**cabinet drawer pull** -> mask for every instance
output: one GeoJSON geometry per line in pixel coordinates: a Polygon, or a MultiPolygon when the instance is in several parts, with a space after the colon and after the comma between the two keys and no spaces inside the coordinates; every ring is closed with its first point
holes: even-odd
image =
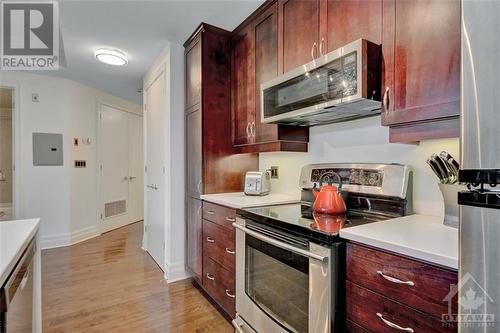
{"type": "Polygon", "coordinates": [[[212,243],[213,243],[216,241],[210,237],[208,237],[206,238],[207,242],[212,243]]]}
{"type": "Polygon", "coordinates": [[[411,333],[412,333],[415,331],[411,328],[407,327],[405,328],[398,325],[382,317],[384,316],[380,313],[376,313],[377,316],[388,326],[395,329],[411,333]]]}
{"type": "Polygon", "coordinates": [[[388,281],[399,284],[405,284],[409,286],[414,286],[414,282],[412,281],[403,281],[393,277],[386,275],[381,271],[377,271],[378,276],[379,275],[388,281]]]}
{"type": "Polygon", "coordinates": [[[229,248],[225,248],[226,253],[233,255],[235,254],[235,251],[230,250],[229,248]]]}
{"type": "Polygon", "coordinates": [[[206,276],[209,280],[215,280],[215,277],[213,276],[209,273],[207,273],[206,276]]]}
{"type": "Polygon", "coordinates": [[[226,221],[233,222],[237,221],[236,220],[235,218],[227,217],[226,216],[226,221]]]}
{"type": "Polygon", "coordinates": [[[211,210],[207,210],[206,213],[210,215],[214,215],[215,213],[215,211],[211,210]]]}
{"type": "Polygon", "coordinates": [[[235,298],[235,295],[231,293],[231,291],[227,289],[226,288],[225,292],[228,297],[235,298]]]}

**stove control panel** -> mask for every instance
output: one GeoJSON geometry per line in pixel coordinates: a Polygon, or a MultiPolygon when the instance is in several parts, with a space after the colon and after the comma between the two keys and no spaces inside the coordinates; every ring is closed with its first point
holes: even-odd
{"type": "Polygon", "coordinates": [[[381,187],[383,183],[383,171],[377,170],[355,169],[313,169],[311,175],[311,182],[338,183],[338,178],[335,173],[340,176],[344,185],[350,184],[351,185],[361,185],[366,186],[381,187]]]}

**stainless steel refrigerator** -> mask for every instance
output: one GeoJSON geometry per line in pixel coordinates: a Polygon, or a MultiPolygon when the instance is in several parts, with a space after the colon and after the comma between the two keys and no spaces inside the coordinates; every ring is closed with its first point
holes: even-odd
{"type": "Polygon", "coordinates": [[[459,304],[459,332],[500,332],[500,1],[492,0],[487,1],[465,0],[462,3],[462,60],[461,113],[461,160],[460,181],[469,183],[469,191],[460,192],[457,199],[460,205],[460,277],[458,286],[459,304]]]}

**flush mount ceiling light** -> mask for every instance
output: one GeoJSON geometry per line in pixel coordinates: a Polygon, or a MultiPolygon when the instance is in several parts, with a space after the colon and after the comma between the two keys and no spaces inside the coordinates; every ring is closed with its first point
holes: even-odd
{"type": "Polygon", "coordinates": [[[96,59],[101,62],[111,65],[118,66],[122,66],[127,64],[128,63],[128,59],[125,55],[125,54],[119,51],[111,49],[97,49],[94,54],[96,59]]]}

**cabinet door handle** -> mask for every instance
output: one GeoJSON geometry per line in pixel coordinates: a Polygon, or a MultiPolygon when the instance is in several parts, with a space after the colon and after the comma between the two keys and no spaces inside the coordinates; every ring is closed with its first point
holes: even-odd
{"type": "Polygon", "coordinates": [[[384,111],[388,111],[389,109],[389,89],[390,91],[389,87],[386,87],[386,89],[384,93],[383,99],[383,103],[384,111]]]}
{"type": "Polygon", "coordinates": [[[250,127],[251,123],[249,122],[248,122],[246,127],[246,131],[247,137],[251,137],[250,127]]]}
{"type": "Polygon", "coordinates": [[[255,129],[255,122],[252,122],[250,128],[250,132],[252,137],[255,137],[256,132],[255,129]]]}
{"type": "Polygon", "coordinates": [[[311,49],[311,56],[313,61],[316,57],[315,55],[317,54],[317,44],[318,43],[314,42],[311,49]]]}
{"type": "Polygon", "coordinates": [[[225,248],[226,253],[233,255],[235,254],[235,251],[230,250],[229,248],[225,248]]]}
{"type": "Polygon", "coordinates": [[[210,237],[208,237],[206,238],[207,242],[212,243],[213,243],[216,241],[210,237]]]}
{"type": "Polygon", "coordinates": [[[377,274],[384,278],[385,280],[398,284],[404,284],[410,286],[414,286],[414,282],[412,281],[403,281],[393,277],[386,275],[381,271],[377,271],[377,274]]]}
{"type": "Polygon", "coordinates": [[[227,296],[231,298],[235,298],[235,295],[231,293],[231,291],[227,289],[226,288],[225,292],[227,296]]]}
{"type": "Polygon", "coordinates": [[[402,327],[382,317],[384,316],[380,313],[376,313],[377,316],[388,326],[395,329],[411,333],[415,332],[414,331],[412,328],[408,327],[402,327]]]}
{"type": "Polygon", "coordinates": [[[201,214],[202,206],[200,205],[197,210],[197,214],[199,218],[201,218],[201,214]]]}
{"type": "Polygon", "coordinates": [[[201,186],[202,184],[202,180],[199,180],[197,186],[197,190],[199,194],[202,194],[201,186]]]}
{"type": "Polygon", "coordinates": [[[209,280],[215,280],[215,277],[213,276],[209,273],[207,273],[206,276],[209,280]]]}
{"type": "Polygon", "coordinates": [[[215,213],[215,211],[211,210],[207,210],[206,213],[210,215],[214,215],[215,213]]]}
{"type": "Polygon", "coordinates": [[[326,39],[322,38],[319,45],[319,51],[321,56],[323,56],[325,54],[324,51],[325,40],[326,39]]]}
{"type": "Polygon", "coordinates": [[[236,222],[236,219],[235,218],[227,217],[226,216],[226,221],[231,222],[236,222]]]}

